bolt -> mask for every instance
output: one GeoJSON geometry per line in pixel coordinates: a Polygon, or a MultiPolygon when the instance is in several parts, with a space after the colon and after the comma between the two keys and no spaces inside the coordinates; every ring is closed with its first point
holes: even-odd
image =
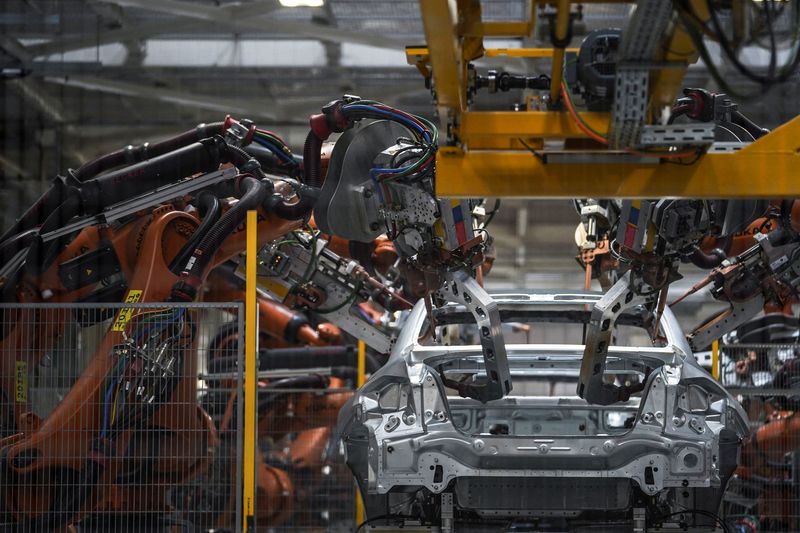
{"type": "Polygon", "coordinates": [[[404,417],[404,422],[408,425],[412,425],[415,423],[416,419],[415,415],[411,414],[409,414],[404,417]]]}
{"type": "Polygon", "coordinates": [[[539,451],[541,454],[545,454],[548,453],[549,449],[549,447],[545,444],[541,444],[539,447],[539,451]]]}
{"type": "Polygon", "coordinates": [[[473,444],[474,448],[479,451],[483,450],[485,446],[485,445],[484,441],[480,439],[476,439],[473,444]]]}
{"type": "Polygon", "coordinates": [[[375,231],[377,231],[379,228],[379,224],[376,222],[374,222],[370,224],[370,230],[375,231]]]}
{"type": "Polygon", "coordinates": [[[387,452],[389,453],[393,453],[394,449],[394,447],[392,446],[388,446],[387,448],[387,452]]]}

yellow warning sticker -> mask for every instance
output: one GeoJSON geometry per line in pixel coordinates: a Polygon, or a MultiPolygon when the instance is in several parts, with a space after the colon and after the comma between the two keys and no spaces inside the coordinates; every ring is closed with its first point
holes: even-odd
{"type": "Polygon", "coordinates": [[[17,403],[27,403],[27,392],[28,388],[27,379],[27,361],[16,361],[15,368],[15,398],[17,403]]]}
{"type": "MultiPolygon", "coordinates": [[[[120,312],[111,330],[120,332],[125,330],[125,327],[132,316],[134,309],[135,308],[132,307],[128,308],[123,308],[120,312]]],[[[125,303],[136,303],[140,301],[143,291],[141,290],[130,290],[125,299],[125,303]]]]}

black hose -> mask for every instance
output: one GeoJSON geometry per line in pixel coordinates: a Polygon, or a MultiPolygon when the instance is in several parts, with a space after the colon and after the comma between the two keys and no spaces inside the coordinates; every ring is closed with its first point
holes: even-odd
{"type": "MultiPolygon", "coordinates": [[[[242,195],[239,201],[219,219],[202,239],[185,265],[182,277],[193,288],[195,292],[204,279],[207,268],[222,243],[244,220],[248,210],[257,209],[262,203],[267,190],[263,183],[250,176],[245,176],[239,184],[242,195]]],[[[195,294],[183,295],[190,296],[192,300],[195,294]]]]}
{"type": "Polygon", "coordinates": [[[46,245],[40,236],[64,226],[74,217],[80,214],[82,205],[80,193],[75,188],[65,201],[50,214],[39,229],[39,236],[32,241],[25,259],[25,270],[34,275],[38,275],[50,265],[67,241],[67,236],[58,237],[46,245]]]}
{"type": "Polygon", "coordinates": [[[158,143],[152,144],[147,143],[137,146],[130,146],[102,156],[83,165],[76,170],[73,175],[80,181],[85,181],[96,176],[101,173],[124,165],[128,165],[156,157],[209,137],[223,133],[223,121],[209,124],[201,124],[193,129],[158,143]]]}
{"type": "Polygon", "coordinates": [[[84,182],[80,186],[69,189],[67,198],[47,216],[39,229],[40,238],[32,243],[26,260],[26,269],[35,275],[49,267],[68,240],[67,235],[55,239],[45,247],[40,239],[47,233],[63,226],[72,218],[79,215],[93,215],[112,205],[146,192],[156,189],[164,184],[195,173],[216,170],[225,158],[224,142],[220,137],[216,137],[197,142],[160,156],[84,182]]]}
{"type": "MultiPolygon", "coordinates": [[[[315,374],[313,375],[297,376],[280,379],[270,382],[260,388],[259,392],[288,389],[322,389],[327,388],[329,381],[327,377],[315,374]]],[[[286,397],[286,393],[276,395],[267,395],[258,399],[257,406],[257,411],[259,415],[263,415],[264,411],[271,407],[280,399],[286,397]]]]}
{"type": "Polygon", "coordinates": [[[29,246],[35,240],[39,233],[37,229],[29,229],[13,236],[0,244],[0,266],[4,265],[14,257],[18,253],[29,246]]]}
{"type": "MultiPolygon", "coordinates": [[[[149,159],[174,151],[192,143],[222,133],[223,122],[207,124],[201,124],[196,128],[174,137],[152,145],[146,143],[136,147],[130,146],[102,156],[83,165],[79,169],[70,172],[72,181],[79,183],[95,177],[101,173],[121,166],[139,162],[149,159]]],[[[21,217],[0,237],[0,242],[4,242],[10,237],[41,225],[59,205],[65,201],[66,193],[65,189],[68,184],[69,178],[57,177],[53,183],[21,217]]]]}
{"type": "Polygon", "coordinates": [[[769,133],[769,129],[762,128],[756,124],[740,112],[734,110],[731,114],[731,122],[743,128],[752,135],[755,140],[769,133]]]}
{"type": "Polygon", "coordinates": [[[201,240],[211,228],[219,219],[221,210],[218,198],[208,191],[202,191],[198,197],[198,209],[203,219],[188,241],[171,262],[169,266],[170,271],[179,275],[181,270],[201,240]]]}
{"type": "Polygon", "coordinates": [[[688,257],[692,264],[700,268],[707,269],[716,268],[726,259],[732,243],[732,236],[727,236],[718,240],[717,246],[709,252],[704,252],[699,246],[694,245],[691,253],[688,257]]]}
{"type": "Polygon", "coordinates": [[[297,169],[299,165],[302,165],[302,157],[298,156],[292,156],[298,165],[294,167],[287,166],[270,150],[258,144],[250,144],[242,149],[251,157],[257,160],[265,172],[283,175],[285,176],[296,177],[298,173],[297,169]]]}
{"type": "Polygon", "coordinates": [[[85,214],[94,214],[111,205],[156,189],[166,184],[199,172],[210,172],[218,169],[220,164],[228,159],[229,153],[222,137],[213,137],[193,143],[157,157],[103,175],[83,183],[79,188],[83,202],[83,210],[85,214]]]}
{"type": "MultiPolygon", "coordinates": [[[[323,140],[312,130],[310,130],[304,144],[303,161],[304,185],[316,189],[321,188],[324,181],[321,169],[321,152],[323,140]]],[[[297,220],[302,219],[309,215],[316,201],[315,194],[298,194],[298,201],[291,204],[285,203],[281,197],[275,198],[270,208],[280,217],[287,220],[297,220]]]]}
{"type": "MultiPolygon", "coordinates": [[[[341,369],[347,368],[355,369],[356,360],[355,349],[353,345],[341,345],[339,346],[309,346],[260,350],[259,355],[259,370],[266,370],[289,369],[295,370],[308,369],[316,367],[336,368],[338,372],[345,372],[341,369]]],[[[209,364],[209,374],[235,371],[238,363],[238,356],[214,357],[209,364]]],[[[367,352],[365,370],[369,374],[374,374],[382,365],[372,353],[367,352]]],[[[229,334],[237,332],[235,327],[230,329],[229,334]]]]}
{"type": "Polygon", "coordinates": [[[51,185],[21,217],[0,237],[0,242],[4,242],[16,235],[41,225],[54,209],[64,202],[68,193],[70,188],[67,184],[68,178],[60,176],[55,179],[51,185]]]}
{"type": "Polygon", "coordinates": [[[311,129],[306,138],[304,145],[303,159],[304,163],[304,181],[306,185],[318,188],[321,188],[324,180],[321,174],[321,152],[323,140],[311,129]]]}

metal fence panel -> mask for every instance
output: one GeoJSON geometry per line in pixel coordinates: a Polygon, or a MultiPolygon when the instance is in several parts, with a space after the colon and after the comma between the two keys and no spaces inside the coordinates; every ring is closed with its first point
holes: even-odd
{"type": "Polygon", "coordinates": [[[240,343],[232,341],[242,329],[243,304],[137,304],[133,306],[121,304],[45,304],[0,306],[0,519],[0,524],[11,525],[18,531],[46,531],[78,523],[81,531],[193,531],[215,529],[236,530],[241,520],[241,409],[242,379],[209,379],[209,369],[221,358],[236,360],[242,369],[240,343]]]}
{"type": "Polygon", "coordinates": [[[258,437],[256,507],[256,525],[258,531],[291,532],[353,532],[355,512],[355,487],[352,475],[346,466],[339,445],[332,440],[338,410],[352,394],[352,387],[346,387],[341,379],[318,374],[296,375],[276,371],[271,373],[261,373],[260,378],[266,378],[269,383],[259,388],[258,397],[259,416],[257,433],[258,437]]]}
{"type": "Polygon", "coordinates": [[[738,398],[748,413],[751,425],[752,437],[743,447],[740,465],[730,483],[725,496],[723,512],[727,521],[742,531],[800,531],[800,411],[800,360],[796,359],[800,352],[800,344],[737,344],[720,347],[719,366],[720,381],[738,398]]]}

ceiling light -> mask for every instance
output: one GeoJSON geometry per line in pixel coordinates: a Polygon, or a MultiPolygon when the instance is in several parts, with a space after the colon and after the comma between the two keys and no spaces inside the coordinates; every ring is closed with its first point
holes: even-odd
{"type": "Polygon", "coordinates": [[[279,0],[280,4],[285,7],[320,7],[324,5],[324,0],[279,0]]]}

